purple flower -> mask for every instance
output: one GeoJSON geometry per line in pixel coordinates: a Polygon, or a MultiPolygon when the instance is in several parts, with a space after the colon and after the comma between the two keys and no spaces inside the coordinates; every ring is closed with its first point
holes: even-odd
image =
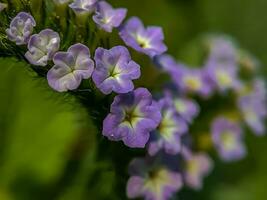
{"type": "Polygon", "coordinates": [[[165,55],[158,56],[156,59],[157,64],[161,65],[162,70],[169,74],[173,82],[181,92],[186,94],[188,93],[199,94],[205,97],[209,96],[211,93],[213,88],[206,74],[205,70],[197,68],[189,68],[181,63],[177,63],[175,59],[171,56],[167,54],[163,54],[165,55]]]}
{"type": "Polygon", "coordinates": [[[127,9],[122,8],[114,9],[113,9],[111,5],[104,1],[100,1],[97,5],[96,11],[94,17],[93,15],[93,19],[95,22],[99,27],[107,32],[112,32],[113,27],[119,27],[125,17],[126,17],[127,9]]]}
{"type": "Polygon", "coordinates": [[[94,69],[94,64],[90,57],[90,53],[89,48],[84,45],[80,43],[73,45],[69,48],[67,52],[57,52],[54,57],[53,61],[55,65],[48,71],[47,77],[49,85],[55,90],[61,92],[78,88],[83,78],[84,79],[88,79],[91,75],[94,69]]]}
{"type": "Polygon", "coordinates": [[[238,78],[238,71],[236,66],[231,63],[225,64],[227,63],[221,63],[217,60],[213,58],[210,58],[207,63],[206,66],[206,71],[208,76],[211,81],[219,90],[223,92],[228,89],[233,89],[237,90],[240,89],[240,82],[238,78]]]}
{"type": "Polygon", "coordinates": [[[253,130],[255,134],[260,136],[265,134],[266,129],[265,128],[265,119],[267,115],[267,104],[266,87],[264,81],[260,79],[258,79],[254,81],[254,86],[252,90],[248,94],[242,95],[239,97],[238,101],[238,105],[241,111],[243,117],[247,125],[253,130]]]}
{"type": "Polygon", "coordinates": [[[177,65],[179,66],[173,69],[172,68],[171,75],[172,79],[177,86],[183,93],[188,94],[186,93],[198,94],[202,96],[206,97],[210,95],[212,91],[212,87],[209,82],[206,75],[205,71],[201,69],[192,68],[188,68],[182,65],[177,65]]]}
{"type": "Polygon", "coordinates": [[[0,12],[4,10],[7,6],[7,4],[3,3],[0,2],[0,12]]]}
{"type": "Polygon", "coordinates": [[[25,55],[29,62],[34,65],[45,66],[47,65],[47,61],[52,59],[54,55],[58,50],[60,45],[60,38],[57,32],[52,31],[54,30],[49,29],[45,29],[38,34],[32,35],[29,41],[28,46],[28,50],[25,55]]]}
{"type": "Polygon", "coordinates": [[[98,0],[73,0],[75,1],[68,6],[73,9],[77,14],[84,14],[88,13],[89,14],[93,12],[95,10],[96,4],[98,0]]]}
{"type": "Polygon", "coordinates": [[[187,152],[183,154],[185,159],[184,174],[184,180],[186,185],[196,190],[200,190],[203,186],[203,181],[204,177],[208,175],[212,169],[213,167],[213,163],[211,159],[207,154],[203,153],[193,153],[188,150],[187,151],[187,152]]]}
{"type": "Polygon", "coordinates": [[[165,97],[158,101],[158,106],[161,111],[162,119],[158,127],[153,133],[151,137],[150,142],[148,147],[148,151],[151,156],[154,156],[159,150],[164,149],[166,153],[171,154],[178,154],[181,148],[181,135],[185,133],[188,129],[186,122],[181,118],[177,116],[172,100],[168,97],[165,97]]]}
{"type": "Polygon", "coordinates": [[[142,197],[146,200],[167,200],[172,197],[174,193],[180,190],[183,185],[181,176],[179,173],[170,170],[166,167],[160,164],[156,165],[152,163],[150,163],[146,160],[142,159],[134,159],[130,165],[130,174],[132,175],[128,181],[127,186],[127,195],[129,199],[135,198],[142,197]]]}
{"type": "Polygon", "coordinates": [[[33,31],[33,27],[37,26],[36,25],[36,23],[33,17],[29,14],[24,12],[21,12],[11,21],[10,28],[5,30],[10,41],[16,42],[17,46],[18,45],[28,44],[27,43],[33,31]]]}
{"type": "Polygon", "coordinates": [[[144,88],[139,88],[135,90],[126,94],[121,94],[115,97],[113,102],[111,106],[110,112],[104,120],[103,125],[103,135],[107,137],[111,140],[117,141],[122,140],[124,143],[126,145],[133,148],[143,148],[149,139],[150,133],[152,131],[157,127],[161,119],[161,115],[158,107],[153,103],[152,96],[148,90],[144,88]]]}
{"type": "Polygon", "coordinates": [[[120,33],[119,33],[121,37],[127,45],[138,51],[150,56],[150,57],[154,57],[155,55],[159,55],[165,52],[167,49],[166,45],[163,42],[164,37],[162,29],[160,27],[150,26],[145,29],[140,19],[136,17],[131,17],[126,23],[120,30],[120,33]]]}
{"type": "Polygon", "coordinates": [[[158,64],[160,68],[165,72],[170,74],[176,71],[179,66],[176,61],[173,57],[167,54],[162,54],[164,55],[157,56],[155,59],[157,66],[158,64]]]}
{"type": "Polygon", "coordinates": [[[212,133],[212,139],[215,146],[222,160],[227,161],[232,161],[242,159],[246,154],[246,150],[243,143],[242,139],[242,131],[240,127],[237,123],[232,122],[225,118],[221,117],[220,117],[218,118],[217,118],[213,121],[211,129],[212,133]]]}
{"type": "Polygon", "coordinates": [[[177,113],[184,119],[189,123],[191,123],[195,117],[199,114],[200,109],[198,104],[193,100],[188,98],[182,97],[178,98],[175,98],[174,101],[174,105],[177,113]]]}
{"type": "Polygon", "coordinates": [[[211,57],[215,58],[218,62],[226,64],[235,64],[237,59],[237,51],[236,47],[231,38],[230,38],[226,36],[214,36],[207,39],[210,41],[208,41],[210,49],[210,57],[211,57]]]}
{"type": "Polygon", "coordinates": [[[113,91],[117,93],[126,93],[131,91],[135,88],[132,80],[136,79],[140,77],[140,66],[132,60],[128,51],[125,47],[121,46],[116,46],[109,50],[104,49],[100,47],[96,49],[94,60],[95,58],[96,66],[92,76],[93,80],[96,85],[104,94],[108,94],[113,91]]]}

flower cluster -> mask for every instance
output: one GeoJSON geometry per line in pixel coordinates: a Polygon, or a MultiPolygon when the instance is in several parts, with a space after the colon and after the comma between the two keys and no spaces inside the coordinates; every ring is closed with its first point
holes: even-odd
{"type": "MultiPolygon", "coordinates": [[[[129,50],[124,46],[120,45],[111,47],[102,45],[92,49],[91,43],[85,45],[77,41],[66,49],[62,47],[59,34],[51,29],[45,29],[36,34],[33,34],[36,23],[33,17],[29,13],[21,12],[11,21],[10,26],[6,31],[8,38],[18,45],[27,45],[28,50],[25,54],[25,57],[31,65],[47,70],[46,76],[49,86],[59,93],[78,89],[82,83],[90,86],[90,91],[97,92],[98,90],[109,98],[114,97],[109,110],[103,118],[102,135],[112,141],[121,141],[129,148],[145,148],[148,155],[144,158],[134,159],[129,166],[130,176],[127,185],[127,197],[132,198],[143,197],[147,200],[167,200],[184,186],[198,190],[203,187],[203,180],[213,169],[213,162],[206,152],[194,152],[195,139],[194,133],[190,134],[193,126],[198,122],[197,117],[206,114],[205,106],[209,105],[213,98],[230,96],[238,104],[230,107],[230,112],[241,113],[236,119],[229,118],[225,110],[215,109],[215,114],[210,121],[210,128],[208,137],[222,160],[228,162],[241,159],[247,154],[243,139],[244,133],[242,126],[244,122],[259,136],[265,133],[264,121],[267,116],[266,95],[266,87],[261,79],[252,80],[253,84],[246,85],[240,74],[240,66],[244,65],[248,69],[255,69],[256,63],[251,57],[239,50],[231,39],[223,37],[212,37],[207,40],[208,56],[201,67],[190,67],[176,60],[166,53],[167,47],[164,43],[164,35],[161,27],[151,26],[146,27],[138,17],[131,17],[124,23],[127,11],[125,8],[114,8],[105,1],[91,0],[53,0],[58,5],[68,5],[78,16],[89,17],[92,13],[92,20],[99,29],[109,33],[116,29],[123,42],[133,49],[129,50]],[[148,56],[155,65],[160,67],[160,71],[170,76],[170,82],[164,86],[162,91],[153,93],[143,87],[135,87],[134,81],[141,77],[142,67],[132,59],[130,52],[134,50],[148,56]]],[[[0,3],[0,11],[4,8],[0,3]]]]}

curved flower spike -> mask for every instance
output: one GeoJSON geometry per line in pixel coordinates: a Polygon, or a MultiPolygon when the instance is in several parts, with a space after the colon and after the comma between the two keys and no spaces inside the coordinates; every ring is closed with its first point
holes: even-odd
{"type": "Polygon", "coordinates": [[[151,26],[150,26],[145,29],[145,28],[140,19],[136,17],[131,17],[126,23],[120,30],[120,36],[128,46],[132,47],[134,49],[139,52],[141,52],[152,57],[159,55],[165,52],[167,49],[166,45],[163,42],[164,37],[163,32],[161,27],[151,26]]]}
{"type": "Polygon", "coordinates": [[[7,4],[3,3],[0,2],[0,12],[4,10],[7,6],[7,4]]]}
{"type": "Polygon", "coordinates": [[[73,90],[79,87],[80,83],[81,83],[82,79],[88,79],[91,75],[94,69],[94,64],[90,57],[90,52],[87,46],[79,43],[74,45],[69,48],[67,52],[60,52],[56,53],[53,59],[55,65],[49,70],[47,76],[48,82],[51,87],[57,91],[62,92],[69,90],[73,90]]]}
{"type": "Polygon", "coordinates": [[[45,29],[38,34],[32,35],[29,41],[28,46],[28,50],[25,55],[29,62],[34,65],[45,66],[47,65],[47,61],[52,59],[54,54],[58,51],[60,44],[60,38],[57,32],[52,31],[54,30],[49,29],[45,29]]]}
{"type": "Polygon", "coordinates": [[[93,19],[95,22],[99,27],[107,32],[112,32],[113,27],[119,27],[125,17],[126,17],[127,9],[122,8],[114,9],[113,9],[111,5],[104,1],[102,1],[97,4],[96,13],[93,17],[93,19]]]}
{"type": "Polygon", "coordinates": [[[188,127],[184,119],[178,117],[171,98],[166,97],[161,99],[160,99],[157,104],[161,111],[162,119],[158,127],[153,133],[150,140],[148,148],[148,153],[152,156],[157,155],[155,154],[159,152],[159,150],[164,149],[165,152],[169,154],[176,154],[180,152],[181,148],[181,137],[188,129],[188,127]]]}
{"type": "Polygon", "coordinates": [[[129,199],[135,198],[144,197],[145,200],[167,200],[171,198],[173,194],[181,189],[183,185],[182,180],[182,176],[178,172],[170,170],[165,166],[159,164],[156,167],[150,163],[146,160],[141,158],[138,158],[133,160],[130,164],[129,168],[132,168],[133,173],[130,174],[132,175],[129,179],[127,183],[127,195],[129,199]]]}
{"type": "Polygon", "coordinates": [[[18,45],[28,44],[27,43],[33,31],[33,27],[37,26],[36,25],[36,23],[33,17],[29,14],[24,12],[20,12],[11,22],[10,27],[9,29],[6,29],[7,37],[8,35],[9,40],[16,42],[17,46],[18,45]]]}
{"type": "Polygon", "coordinates": [[[96,49],[94,60],[95,58],[96,66],[92,76],[93,80],[96,85],[104,94],[108,94],[113,91],[117,93],[126,93],[131,91],[135,88],[132,80],[140,77],[140,66],[132,60],[128,51],[125,47],[121,46],[116,46],[109,50],[104,49],[100,47],[96,49]]]}
{"type": "Polygon", "coordinates": [[[161,119],[161,115],[158,107],[154,104],[152,100],[152,96],[148,90],[144,88],[139,88],[135,90],[126,94],[121,94],[115,97],[110,109],[111,113],[104,119],[103,125],[103,129],[102,134],[107,137],[111,140],[117,141],[122,140],[124,143],[126,145],[133,148],[143,148],[149,139],[150,133],[152,131],[157,127],[161,119]]]}
{"type": "Polygon", "coordinates": [[[69,5],[69,7],[73,9],[77,14],[83,14],[87,13],[89,14],[93,12],[95,10],[96,4],[98,0],[75,0],[74,2],[69,5]]]}
{"type": "Polygon", "coordinates": [[[239,160],[245,156],[246,154],[246,150],[243,143],[242,131],[239,125],[228,120],[228,119],[220,117],[220,118],[215,119],[212,125],[212,139],[215,146],[222,160],[226,161],[230,161],[239,160]]]}

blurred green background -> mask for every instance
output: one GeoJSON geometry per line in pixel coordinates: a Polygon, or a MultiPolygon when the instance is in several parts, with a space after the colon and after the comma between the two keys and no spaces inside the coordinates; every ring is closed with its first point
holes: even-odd
{"type": "MultiPolygon", "coordinates": [[[[98,150],[95,145],[96,137],[103,139],[99,132],[95,130],[85,110],[71,96],[54,93],[47,85],[46,81],[38,78],[29,68],[26,63],[7,59],[0,59],[0,145],[0,200],[48,200],[125,199],[125,179],[119,181],[114,169],[119,159],[113,162],[103,162],[97,158],[98,150]]],[[[186,53],[189,44],[200,35],[207,33],[224,33],[233,36],[242,46],[258,57],[262,64],[263,73],[266,74],[267,56],[267,42],[266,38],[267,30],[267,0],[136,0],[112,0],[113,5],[127,7],[130,15],[138,16],[147,24],[163,26],[169,52],[181,60],[195,64],[195,60],[186,53]]],[[[249,133],[246,139],[249,153],[246,159],[237,163],[227,164],[217,161],[213,173],[205,181],[203,190],[198,192],[185,189],[178,195],[179,199],[186,200],[196,199],[201,200],[267,200],[267,174],[266,137],[258,138],[249,133]]],[[[131,150],[124,148],[125,152],[130,154],[131,150]]],[[[120,172],[126,175],[126,168],[120,172]]],[[[112,151],[108,152],[112,158],[112,151]]]]}

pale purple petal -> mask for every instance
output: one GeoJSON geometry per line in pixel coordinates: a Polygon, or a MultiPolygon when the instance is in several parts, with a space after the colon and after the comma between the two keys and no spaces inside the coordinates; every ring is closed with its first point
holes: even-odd
{"type": "Polygon", "coordinates": [[[200,110],[200,108],[199,106],[194,100],[182,97],[180,98],[175,98],[174,101],[174,105],[176,110],[179,115],[189,123],[191,123],[195,117],[199,114],[200,110]]]}
{"type": "Polygon", "coordinates": [[[67,52],[60,52],[56,53],[53,59],[55,65],[49,70],[47,76],[48,82],[51,87],[57,91],[62,92],[69,90],[73,90],[78,88],[82,80],[82,79],[86,79],[90,77],[94,69],[94,64],[90,57],[90,53],[88,47],[82,44],[77,44],[73,45],[69,48],[67,52]]]}
{"type": "Polygon", "coordinates": [[[162,29],[159,27],[155,27],[151,26],[146,29],[144,27],[140,19],[136,17],[131,17],[120,29],[120,37],[124,40],[125,44],[131,47],[136,50],[136,51],[141,52],[152,57],[159,55],[165,52],[167,49],[166,45],[163,42],[164,37],[162,29]]]}
{"type": "Polygon", "coordinates": [[[133,176],[128,180],[127,185],[127,194],[128,198],[134,198],[141,197],[143,192],[144,180],[144,179],[138,176],[133,176]]]}
{"type": "Polygon", "coordinates": [[[253,81],[253,87],[251,91],[246,94],[240,96],[238,100],[238,106],[242,114],[243,118],[245,122],[252,130],[256,135],[261,136],[265,134],[266,132],[265,125],[265,121],[267,114],[267,102],[266,87],[264,81],[261,79],[257,79],[253,81]]]}
{"type": "Polygon", "coordinates": [[[129,167],[132,176],[129,179],[127,185],[127,197],[131,199],[134,198],[142,197],[146,200],[167,200],[172,197],[174,193],[180,190],[183,185],[181,176],[178,172],[170,170],[167,166],[160,162],[155,162],[155,159],[149,157],[144,159],[134,159],[131,163],[129,167]]]}
{"type": "Polygon", "coordinates": [[[59,5],[63,5],[68,3],[72,0],[53,0],[55,4],[59,5]]]}
{"type": "Polygon", "coordinates": [[[219,117],[214,120],[212,124],[212,139],[215,146],[222,160],[227,161],[233,161],[241,159],[246,155],[246,150],[242,141],[242,131],[240,126],[236,123],[232,122],[225,118],[221,117],[219,117]]]}
{"type": "Polygon", "coordinates": [[[132,60],[128,51],[125,47],[121,46],[116,46],[109,50],[104,49],[100,47],[96,49],[95,55],[96,69],[95,69],[92,77],[94,82],[99,90],[105,94],[109,94],[113,91],[117,93],[127,93],[133,90],[134,86],[132,80],[136,79],[140,77],[140,66],[132,60]]]}
{"type": "Polygon", "coordinates": [[[74,2],[69,5],[70,8],[74,10],[77,14],[87,14],[85,13],[89,14],[93,12],[95,10],[96,6],[98,0],[74,0],[74,2]]]}
{"type": "Polygon", "coordinates": [[[14,42],[16,42],[17,45],[20,45],[27,44],[31,35],[33,31],[33,29],[36,25],[36,23],[33,17],[29,14],[25,12],[20,12],[17,16],[13,18],[10,24],[10,28],[6,29],[6,32],[8,36],[8,39],[14,42]]]}
{"type": "Polygon", "coordinates": [[[114,9],[113,9],[111,5],[104,1],[100,1],[97,5],[96,13],[93,17],[93,19],[95,22],[99,27],[100,28],[108,32],[112,32],[112,29],[115,27],[119,27],[125,17],[126,17],[127,9],[122,8],[114,9]]]}
{"type": "Polygon", "coordinates": [[[52,59],[55,53],[58,51],[60,43],[60,38],[57,32],[52,31],[54,30],[49,29],[45,29],[38,34],[32,35],[29,41],[28,46],[28,50],[25,55],[25,56],[30,63],[34,65],[45,66],[46,66],[48,61],[52,59]]]}
{"type": "Polygon", "coordinates": [[[185,157],[186,166],[185,164],[184,175],[185,184],[190,187],[196,190],[200,190],[201,189],[203,185],[203,181],[204,177],[208,175],[212,169],[213,167],[213,163],[211,159],[206,154],[202,153],[190,153],[185,157]]]}
{"type": "Polygon", "coordinates": [[[186,123],[182,118],[178,117],[174,107],[173,108],[173,103],[171,99],[167,97],[163,97],[165,98],[160,99],[157,105],[160,108],[162,117],[161,121],[158,127],[153,133],[150,140],[148,147],[148,153],[152,156],[154,156],[159,150],[163,149],[166,153],[171,154],[178,154],[181,149],[181,135],[185,133],[188,129],[188,127],[186,123]]]}
{"type": "Polygon", "coordinates": [[[102,134],[112,140],[122,140],[124,143],[126,145],[133,148],[143,148],[149,139],[150,133],[153,130],[157,127],[160,121],[161,117],[159,109],[154,105],[152,101],[152,97],[148,90],[144,88],[139,88],[129,93],[121,94],[115,97],[110,109],[111,113],[106,117],[103,123],[103,129],[102,134]]]}

